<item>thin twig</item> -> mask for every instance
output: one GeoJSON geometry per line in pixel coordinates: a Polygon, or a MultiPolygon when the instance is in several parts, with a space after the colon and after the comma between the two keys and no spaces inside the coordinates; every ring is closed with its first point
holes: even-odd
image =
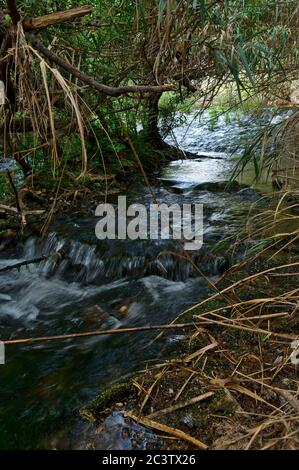
{"type": "Polygon", "coordinates": [[[18,269],[23,266],[27,266],[31,264],[36,264],[49,258],[48,256],[43,256],[34,259],[22,261],[23,262],[16,263],[12,265],[6,266],[4,268],[0,269],[0,275],[3,271],[4,272],[14,269],[18,269]]]}

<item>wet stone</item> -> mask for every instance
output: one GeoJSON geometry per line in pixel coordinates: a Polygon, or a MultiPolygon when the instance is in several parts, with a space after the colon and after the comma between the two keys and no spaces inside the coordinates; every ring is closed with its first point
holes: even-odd
{"type": "Polygon", "coordinates": [[[106,418],[102,424],[87,424],[81,434],[80,440],[74,447],[75,449],[80,450],[86,449],[103,450],[113,449],[114,450],[130,450],[134,449],[143,450],[148,448],[159,447],[162,443],[158,437],[149,430],[130,420],[125,418],[121,412],[114,412],[106,418]]]}

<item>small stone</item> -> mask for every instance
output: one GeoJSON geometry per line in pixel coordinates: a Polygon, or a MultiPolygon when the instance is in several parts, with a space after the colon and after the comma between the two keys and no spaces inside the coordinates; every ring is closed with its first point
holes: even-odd
{"type": "Polygon", "coordinates": [[[274,364],[275,365],[280,364],[282,362],[283,358],[283,356],[279,356],[275,359],[274,364]]]}
{"type": "Polygon", "coordinates": [[[186,426],[191,429],[195,426],[195,422],[192,416],[193,415],[187,414],[180,419],[181,424],[185,425],[186,426]]]}
{"type": "Polygon", "coordinates": [[[120,409],[124,407],[124,404],[121,402],[119,402],[115,404],[115,407],[120,409]]]}
{"type": "Polygon", "coordinates": [[[290,360],[292,364],[297,366],[299,363],[299,349],[293,351],[290,357],[290,360]]]}
{"type": "Polygon", "coordinates": [[[127,314],[128,308],[126,305],[122,305],[124,306],[121,306],[119,310],[120,314],[125,315],[127,314]]]}

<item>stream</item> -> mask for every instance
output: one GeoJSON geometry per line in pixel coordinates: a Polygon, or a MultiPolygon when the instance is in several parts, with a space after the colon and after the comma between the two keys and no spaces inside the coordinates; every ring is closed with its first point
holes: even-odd
{"type": "MultiPolygon", "coordinates": [[[[190,263],[174,255],[180,250],[173,240],[98,240],[95,236],[96,217],[89,214],[84,217],[61,215],[54,220],[46,237],[42,241],[32,237],[16,250],[0,252],[0,265],[5,266],[43,255],[49,256],[60,250],[65,256],[56,264],[50,259],[38,264],[0,273],[0,338],[5,339],[56,335],[101,329],[169,323],[176,315],[208,294],[207,284],[190,263]]],[[[147,363],[176,348],[183,336],[174,331],[164,336],[163,341],[148,344],[155,333],[151,332],[46,342],[20,346],[6,346],[6,365],[0,365],[0,448],[81,448],[80,439],[83,435],[78,410],[111,384],[124,380],[133,372],[143,369],[147,363]]],[[[226,256],[213,254],[212,250],[218,242],[238,231],[251,205],[260,198],[255,189],[240,185],[227,190],[223,182],[227,181],[244,146],[260,127],[271,118],[269,111],[261,117],[246,116],[237,118],[232,115],[229,121],[223,115],[213,127],[207,120],[191,115],[186,117],[185,122],[173,131],[176,141],[183,149],[197,154],[197,158],[172,162],[162,169],[154,190],[157,200],[167,204],[204,203],[204,245],[200,253],[193,254],[195,262],[206,275],[215,281],[227,266],[226,256]]],[[[98,448],[131,448],[130,439],[115,442],[115,431],[109,434],[109,430],[122,422],[121,414],[111,417],[98,448]]],[[[152,202],[152,195],[148,188],[139,182],[131,186],[127,194],[128,203],[137,202],[148,205],[152,202]]],[[[289,112],[285,111],[277,119],[288,118],[289,112]]],[[[110,202],[117,203],[116,195],[110,202]]]]}

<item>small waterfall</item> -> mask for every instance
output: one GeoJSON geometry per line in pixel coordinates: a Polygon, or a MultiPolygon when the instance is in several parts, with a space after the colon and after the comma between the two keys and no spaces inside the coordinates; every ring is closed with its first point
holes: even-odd
{"type": "Polygon", "coordinates": [[[143,246],[136,252],[136,244],[134,254],[129,253],[130,244],[122,241],[109,241],[110,250],[101,249],[101,246],[85,243],[75,240],[61,238],[57,233],[53,232],[43,239],[31,238],[26,242],[24,249],[24,258],[29,260],[42,256],[50,257],[36,267],[44,277],[55,276],[62,279],[88,284],[110,281],[123,278],[140,277],[152,275],[157,275],[173,281],[185,281],[191,277],[198,276],[202,272],[206,275],[215,275],[223,272],[227,266],[225,259],[204,251],[194,254],[189,254],[191,261],[182,255],[175,242],[155,243],[143,250],[143,246]],[[112,248],[112,243],[118,244],[118,250],[112,248]]]}

